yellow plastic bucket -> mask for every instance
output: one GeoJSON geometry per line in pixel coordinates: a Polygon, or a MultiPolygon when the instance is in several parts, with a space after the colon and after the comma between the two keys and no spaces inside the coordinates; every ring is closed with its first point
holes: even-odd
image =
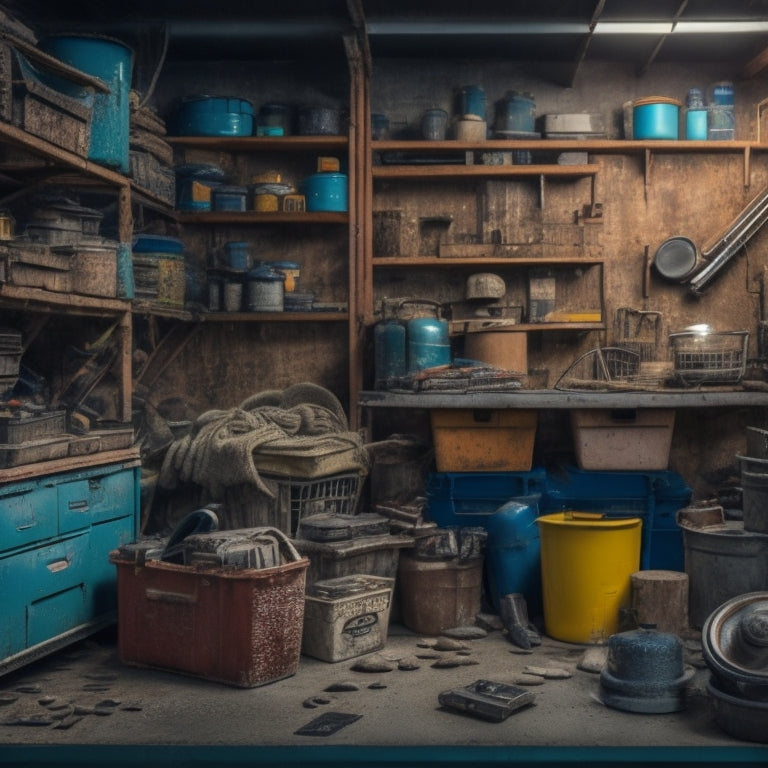
{"type": "Polygon", "coordinates": [[[541,566],[545,631],[548,636],[567,642],[601,644],[618,631],[620,609],[631,607],[631,574],[640,569],[641,518],[607,518],[599,513],[564,511],[539,517],[541,566]]]}

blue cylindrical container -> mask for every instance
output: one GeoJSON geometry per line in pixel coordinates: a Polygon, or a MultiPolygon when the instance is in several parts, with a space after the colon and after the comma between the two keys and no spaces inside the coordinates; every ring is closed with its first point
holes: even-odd
{"type": "Polygon", "coordinates": [[[129,139],[130,117],[129,97],[132,77],[133,51],[121,42],[107,37],[82,35],[59,35],[40,40],[39,47],[44,51],[86,73],[102,79],[109,87],[110,93],[95,93],[88,158],[100,164],[117,168],[126,174],[130,169],[129,154],[129,139]]]}
{"type": "Polygon", "coordinates": [[[228,241],[224,246],[226,266],[232,269],[244,271],[248,270],[251,265],[250,243],[246,241],[228,241]]]}
{"type": "Polygon", "coordinates": [[[536,520],[539,514],[540,493],[513,499],[504,504],[493,514],[486,519],[485,527],[488,535],[485,553],[485,566],[490,599],[496,611],[500,611],[501,599],[509,593],[523,593],[531,616],[540,615],[543,609],[540,555],[540,534],[536,520]]]}
{"type": "Polygon", "coordinates": [[[679,136],[679,110],[681,106],[680,102],[672,98],[660,96],[654,96],[635,100],[633,107],[633,133],[634,139],[641,140],[645,139],[662,140],[677,140],[679,136]]]}
{"type": "Polygon", "coordinates": [[[374,356],[375,360],[374,383],[374,389],[387,389],[395,380],[405,377],[407,372],[406,359],[406,330],[404,325],[395,318],[389,318],[377,324],[374,329],[374,356]]]}
{"type": "Polygon", "coordinates": [[[243,99],[206,95],[186,96],[181,102],[176,115],[176,130],[179,135],[202,136],[252,136],[254,119],[252,103],[243,99]]]}
{"type": "Polygon", "coordinates": [[[707,119],[708,113],[706,109],[686,109],[686,134],[685,136],[687,140],[706,140],[708,136],[707,119]]]}
{"type": "Polygon", "coordinates": [[[529,133],[534,132],[535,126],[535,99],[530,93],[520,93],[513,90],[507,92],[506,97],[496,102],[495,128],[496,132],[529,133]]]}
{"type": "Polygon", "coordinates": [[[482,120],[486,120],[486,96],[484,91],[480,86],[474,85],[469,85],[461,88],[461,115],[465,118],[476,118],[482,120]]]}
{"type": "Polygon", "coordinates": [[[348,211],[348,178],[346,174],[334,172],[320,172],[303,179],[301,186],[305,199],[306,211],[344,212],[348,211]]]}
{"type": "Polygon", "coordinates": [[[435,301],[423,299],[403,300],[398,307],[402,308],[405,304],[421,304],[433,306],[435,317],[415,317],[406,322],[407,343],[407,373],[412,373],[436,366],[447,365],[451,363],[451,352],[448,322],[439,318],[440,303],[435,301]]]}

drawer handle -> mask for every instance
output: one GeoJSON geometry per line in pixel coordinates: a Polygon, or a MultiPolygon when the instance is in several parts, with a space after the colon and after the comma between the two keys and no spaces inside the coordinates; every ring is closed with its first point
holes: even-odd
{"type": "Polygon", "coordinates": [[[173,592],[150,588],[145,591],[146,599],[150,600],[178,604],[195,604],[197,601],[197,596],[193,594],[188,594],[173,592]]]}
{"type": "Polygon", "coordinates": [[[47,564],[46,567],[51,573],[55,573],[60,572],[68,568],[70,564],[70,561],[66,559],[62,559],[47,564]]]}
{"type": "Polygon", "coordinates": [[[71,511],[87,511],[89,507],[87,500],[83,499],[84,500],[70,501],[68,504],[68,509],[71,511]]]}
{"type": "Polygon", "coordinates": [[[17,526],[16,529],[18,532],[28,530],[33,528],[36,527],[37,523],[35,522],[30,522],[30,523],[23,525],[17,526]]]}

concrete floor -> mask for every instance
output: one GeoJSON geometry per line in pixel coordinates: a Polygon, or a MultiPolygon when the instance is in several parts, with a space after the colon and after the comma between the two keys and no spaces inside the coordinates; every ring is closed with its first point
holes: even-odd
{"type": "Polygon", "coordinates": [[[295,675],[257,688],[238,688],[185,675],[124,665],[119,661],[115,631],[110,629],[0,678],[0,766],[30,766],[233,765],[285,766],[312,763],[342,765],[565,765],[578,762],[613,765],[649,763],[768,765],[768,746],[735,740],[717,726],[705,685],[709,676],[695,642],[686,643],[686,661],[696,670],[687,687],[685,710],[667,714],[638,714],[611,709],[600,702],[599,674],[578,667],[588,648],[543,637],[541,645],[524,654],[498,630],[468,642],[466,655],[428,649],[430,642],[395,623],[389,629],[386,645],[378,654],[393,662],[394,670],[383,672],[359,672],[352,667],[368,655],[331,664],[302,655],[295,675]],[[537,675],[527,681],[535,702],[500,722],[490,722],[440,707],[438,693],[482,678],[505,683],[518,682],[528,666],[565,670],[572,676],[559,680],[537,675]],[[361,716],[331,735],[298,735],[296,731],[327,712],[361,716]],[[419,658],[416,670],[399,670],[397,661],[426,655],[463,660],[462,666],[434,667],[436,658],[419,658]],[[328,692],[333,686],[351,689],[328,692]]]}

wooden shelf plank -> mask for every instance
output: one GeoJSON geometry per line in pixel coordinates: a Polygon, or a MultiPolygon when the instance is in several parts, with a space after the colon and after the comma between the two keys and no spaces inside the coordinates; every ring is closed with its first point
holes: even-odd
{"type": "Polygon", "coordinates": [[[589,257],[549,257],[545,258],[533,257],[500,257],[496,258],[474,257],[461,258],[445,257],[395,256],[393,257],[374,257],[372,262],[374,268],[399,268],[403,267],[414,268],[438,268],[492,266],[504,267],[549,266],[591,266],[603,264],[605,260],[589,257]]]}
{"type": "Polygon", "coordinates": [[[348,322],[350,313],[344,312],[328,312],[319,311],[315,312],[241,312],[234,313],[224,312],[214,312],[202,313],[197,317],[202,322],[256,322],[260,323],[269,322],[290,322],[297,323],[306,322],[310,323],[325,322],[348,322]]]}
{"type": "Polygon", "coordinates": [[[768,403],[768,393],[718,388],[700,389],[692,390],[676,389],[662,389],[652,392],[625,391],[585,392],[550,390],[516,390],[505,393],[399,393],[380,391],[360,391],[358,402],[362,408],[407,408],[428,409],[432,408],[551,409],[594,408],[600,409],[623,408],[665,408],[766,407],[768,403]]]}
{"type": "Polygon", "coordinates": [[[27,310],[31,308],[38,312],[56,314],[63,311],[70,314],[114,316],[123,314],[131,311],[131,304],[129,300],[83,296],[78,294],[49,291],[43,289],[7,284],[0,284],[0,300],[6,309],[27,310]]]}
{"type": "Polygon", "coordinates": [[[438,151],[443,152],[536,150],[547,151],[583,151],[595,153],[637,153],[647,150],[677,152],[743,152],[746,148],[758,151],[768,151],[768,143],[742,140],[714,141],[662,140],[582,139],[492,139],[484,142],[446,141],[426,141],[418,140],[410,141],[388,140],[372,141],[371,145],[373,152],[390,151],[425,153],[438,151]]]}
{"type": "Polygon", "coordinates": [[[595,176],[600,168],[597,164],[573,165],[541,164],[519,165],[469,165],[447,164],[405,165],[382,165],[373,167],[372,172],[374,178],[401,178],[408,179],[415,178],[432,179],[442,177],[452,178],[465,177],[536,177],[540,176],[568,178],[595,176]]]}
{"type": "Polygon", "coordinates": [[[345,212],[280,212],[232,211],[207,211],[205,212],[178,212],[178,221],[183,224],[222,224],[235,225],[258,224],[308,224],[312,223],[323,224],[349,224],[349,214],[345,212]]]}
{"type": "Polygon", "coordinates": [[[323,136],[296,136],[268,137],[246,136],[242,137],[178,136],[166,136],[165,140],[170,144],[181,147],[191,147],[203,149],[252,152],[267,151],[279,152],[286,151],[295,151],[299,152],[323,149],[346,149],[349,143],[348,137],[344,135],[323,136]]]}

